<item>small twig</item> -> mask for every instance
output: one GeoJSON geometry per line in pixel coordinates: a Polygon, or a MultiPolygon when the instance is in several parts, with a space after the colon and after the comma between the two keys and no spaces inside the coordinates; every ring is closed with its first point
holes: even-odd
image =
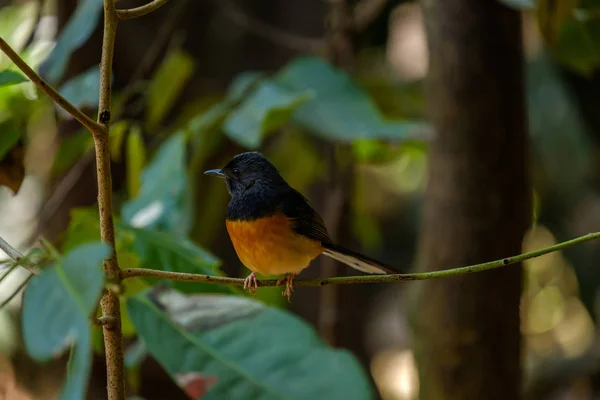
{"type": "Polygon", "coordinates": [[[121,20],[131,19],[143,16],[152,12],[156,10],[166,4],[169,0],[154,0],[149,3],[145,5],[138,7],[130,9],[122,9],[116,10],[118,18],[121,20]]]}
{"type": "Polygon", "coordinates": [[[281,46],[303,53],[307,53],[320,54],[326,46],[322,40],[309,38],[294,34],[268,24],[249,16],[236,5],[235,0],[217,0],[217,3],[221,8],[224,14],[236,24],[261,37],[281,46]]]}
{"type": "MultiPolygon", "coordinates": [[[[600,232],[595,232],[544,248],[514,256],[488,262],[456,268],[429,272],[404,274],[376,275],[341,277],[318,279],[301,279],[293,281],[295,286],[322,286],[334,284],[392,283],[397,282],[445,278],[470,274],[503,267],[554,252],[592,240],[600,238],[600,232]]],[[[244,279],[186,273],[181,273],[139,268],[121,270],[122,279],[137,277],[146,277],[180,281],[209,283],[244,287],[244,279]]],[[[270,286],[276,286],[277,280],[259,280],[258,285],[263,287],[270,286]]]]}
{"type": "MultiPolygon", "coordinates": [[[[112,189],[112,182],[109,145],[109,133],[111,94],[111,77],[116,31],[119,19],[114,4],[114,0],[104,0],[104,19],[102,53],[100,68],[100,88],[98,114],[98,122],[103,128],[102,132],[94,135],[98,190],[98,202],[101,240],[112,248],[111,255],[104,262],[104,270],[109,282],[118,284],[120,280],[120,270],[115,249],[115,234],[113,216],[112,189]]],[[[125,400],[125,384],[123,342],[121,322],[120,304],[118,294],[110,290],[105,290],[101,298],[100,304],[103,316],[110,316],[115,319],[112,324],[103,326],[103,331],[107,373],[107,394],[109,400],[125,400]]]]}
{"type": "Polygon", "coordinates": [[[32,265],[28,262],[27,258],[22,255],[22,254],[7,243],[4,239],[0,237],[0,249],[4,251],[7,255],[21,266],[27,270],[33,275],[39,274],[40,270],[37,266],[32,265]]]}
{"type": "Polygon", "coordinates": [[[45,93],[61,107],[94,134],[100,133],[104,130],[103,126],[95,122],[67,100],[55,89],[45,81],[9,46],[7,42],[0,38],[0,48],[27,77],[41,90],[45,93]]]}
{"type": "Polygon", "coordinates": [[[26,286],[29,281],[34,275],[35,274],[29,274],[26,279],[24,279],[14,292],[10,295],[1,303],[0,304],[0,309],[4,308],[17,294],[21,292],[22,289],[26,286]]]}

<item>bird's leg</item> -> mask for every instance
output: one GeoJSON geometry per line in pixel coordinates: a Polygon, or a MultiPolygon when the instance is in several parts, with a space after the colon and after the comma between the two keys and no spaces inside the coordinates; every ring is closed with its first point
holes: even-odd
{"type": "Polygon", "coordinates": [[[279,286],[285,279],[286,283],[286,288],[282,293],[282,295],[287,296],[289,302],[293,291],[293,282],[295,275],[296,274],[290,273],[280,278],[277,282],[277,286],[279,286]]]}
{"type": "Polygon", "coordinates": [[[255,294],[258,287],[255,272],[253,272],[245,278],[243,288],[248,290],[251,294],[255,294]]]}

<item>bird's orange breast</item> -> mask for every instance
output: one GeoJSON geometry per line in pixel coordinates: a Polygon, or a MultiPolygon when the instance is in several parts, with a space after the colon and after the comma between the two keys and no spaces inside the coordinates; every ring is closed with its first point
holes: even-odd
{"type": "Polygon", "coordinates": [[[311,260],[320,254],[323,250],[320,242],[293,232],[291,219],[281,214],[274,215],[250,221],[237,221],[227,220],[226,225],[228,232],[238,256],[242,263],[250,270],[264,275],[279,275],[287,273],[298,273],[303,269],[307,267],[311,260]]]}

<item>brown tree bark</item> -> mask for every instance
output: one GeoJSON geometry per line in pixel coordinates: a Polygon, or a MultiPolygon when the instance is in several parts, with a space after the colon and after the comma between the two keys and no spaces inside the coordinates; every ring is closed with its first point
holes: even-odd
{"type": "MultiPolygon", "coordinates": [[[[423,272],[482,262],[520,253],[522,238],[531,220],[530,205],[531,193],[527,163],[527,143],[521,29],[520,15],[495,0],[423,0],[423,4],[430,61],[428,81],[429,108],[437,136],[431,146],[427,188],[418,251],[418,268],[423,272]]],[[[468,400],[519,399],[521,385],[519,311],[522,277],[520,265],[458,278],[423,282],[413,285],[411,318],[415,354],[419,369],[421,399],[468,400]]]]}

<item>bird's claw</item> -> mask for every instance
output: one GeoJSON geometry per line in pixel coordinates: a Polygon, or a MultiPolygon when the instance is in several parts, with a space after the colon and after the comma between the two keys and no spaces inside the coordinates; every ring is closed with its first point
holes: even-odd
{"type": "Polygon", "coordinates": [[[250,294],[255,294],[257,290],[258,286],[256,276],[254,272],[253,272],[245,278],[243,288],[248,290],[250,294]]]}
{"type": "Polygon", "coordinates": [[[276,285],[279,286],[285,279],[286,283],[286,288],[282,293],[282,295],[287,297],[288,298],[288,302],[291,302],[291,295],[293,291],[293,281],[295,276],[296,275],[291,273],[284,276],[277,281],[276,285]]]}

